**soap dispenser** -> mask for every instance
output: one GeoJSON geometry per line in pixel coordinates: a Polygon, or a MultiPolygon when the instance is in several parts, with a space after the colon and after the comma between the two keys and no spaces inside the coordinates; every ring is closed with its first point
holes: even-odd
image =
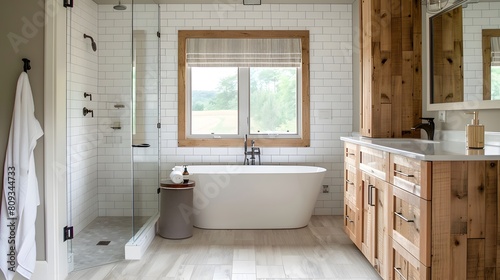
{"type": "Polygon", "coordinates": [[[478,112],[474,111],[466,114],[473,114],[473,118],[471,122],[471,124],[466,125],[466,145],[468,149],[483,149],[484,147],[484,133],[485,135],[484,125],[480,124],[479,125],[478,112]]]}
{"type": "Polygon", "coordinates": [[[183,183],[185,184],[189,182],[189,173],[187,169],[187,165],[182,166],[184,167],[184,170],[182,174],[183,176],[183,183]]]}

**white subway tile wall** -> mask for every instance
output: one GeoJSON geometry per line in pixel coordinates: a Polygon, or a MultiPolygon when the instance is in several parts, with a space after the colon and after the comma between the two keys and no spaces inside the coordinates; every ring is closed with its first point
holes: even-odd
{"type": "Polygon", "coordinates": [[[98,181],[99,207],[99,216],[133,216],[133,193],[132,182],[133,178],[131,121],[132,103],[132,73],[132,8],[122,11],[113,10],[113,5],[98,5],[99,49],[99,94],[100,98],[98,114],[98,181]],[[115,129],[111,127],[120,127],[115,129]]]}
{"type": "Polygon", "coordinates": [[[92,0],[76,1],[74,11],[70,13],[71,21],[67,34],[67,70],[68,88],[67,92],[68,118],[67,122],[68,128],[67,142],[68,146],[68,180],[72,187],[69,193],[70,207],[75,234],[79,232],[98,216],[97,158],[97,123],[96,118],[91,118],[89,114],[84,118],[82,108],[86,107],[90,109],[95,109],[98,101],[97,93],[98,73],[98,60],[97,53],[92,50],[90,39],[85,39],[82,35],[87,34],[97,40],[97,6],[92,0]],[[89,97],[84,99],[84,91],[92,95],[92,102],[89,97]]]}
{"type": "MultiPolygon", "coordinates": [[[[311,69],[310,73],[311,121],[311,148],[262,148],[262,160],[265,164],[310,165],[325,167],[328,171],[322,184],[329,185],[329,193],[321,193],[315,206],[314,215],[342,215],[342,205],[343,165],[341,136],[349,135],[352,129],[352,37],[351,26],[352,6],[347,4],[269,4],[257,6],[245,6],[241,4],[161,4],[160,8],[161,38],[161,149],[162,179],[166,179],[173,165],[192,164],[241,164],[243,160],[243,148],[177,148],[177,31],[188,29],[247,30],[310,30],[310,53],[311,69]]],[[[100,5],[93,10],[98,32],[98,69],[94,73],[99,94],[95,97],[99,108],[93,113],[99,118],[83,119],[80,114],[81,104],[75,104],[75,118],[82,122],[95,122],[98,136],[94,141],[94,160],[98,170],[98,211],[100,216],[132,216],[131,139],[130,133],[131,75],[131,8],[124,11],[114,11],[111,5],[100,5]],[[114,130],[110,128],[116,122],[120,123],[122,130],[114,130]],[[118,103],[125,105],[125,109],[118,109],[113,106],[118,103]]],[[[135,30],[150,30],[157,27],[157,5],[134,5],[134,13],[140,12],[134,19],[135,30]]],[[[146,215],[157,206],[156,197],[149,192],[152,174],[145,168],[138,182],[148,190],[139,190],[143,202],[135,203],[144,207],[141,213],[146,215]]],[[[153,88],[155,69],[146,69],[147,77],[142,81],[153,88]]],[[[155,133],[144,132],[143,141],[150,141],[155,133]]],[[[139,154],[140,158],[147,160],[148,154],[139,154]]],[[[145,52],[153,52],[157,49],[147,47],[145,52]]],[[[83,133],[77,125],[74,133],[83,133]]],[[[96,54],[87,49],[86,56],[96,54]]],[[[151,107],[144,107],[146,111],[156,109],[151,107]]]]}
{"type": "Polygon", "coordinates": [[[171,167],[175,165],[188,164],[241,164],[243,160],[243,146],[239,148],[177,148],[177,31],[198,29],[233,30],[310,30],[310,56],[311,138],[311,148],[262,148],[262,162],[267,164],[310,165],[325,167],[328,171],[322,184],[329,185],[329,193],[321,193],[315,206],[314,215],[341,215],[343,211],[343,196],[342,192],[343,180],[343,146],[338,137],[348,135],[352,129],[352,6],[347,4],[269,4],[253,6],[246,6],[239,4],[161,4],[161,32],[162,64],[161,68],[162,118],[162,178],[167,178],[171,167]]]}
{"type": "Polygon", "coordinates": [[[157,127],[159,98],[158,91],[158,68],[159,64],[158,53],[158,5],[135,5],[133,17],[134,30],[132,32],[132,8],[122,11],[113,10],[113,5],[100,5],[98,10],[99,26],[99,39],[102,44],[99,55],[99,89],[103,99],[99,108],[99,216],[141,216],[153,216],[158,210],[158,131],[157,127]],[[150,148],[131,148],[131,144],[145,144],[149,144],[150,148]],[[134,73],[136,92],[131,91],[132,68],[134,73]]]}
{"type": "Polygon", "coordinates": [[[472,3],[463,9],[463,28],[464,59],[463,63],[464,67],[464,92],[467,96],[467,100],[483,100],[483,72],[482,68],[483,64],[482,59],[482,29],[496,29],[500,24],[500,2],[480,2],[478,3],[472,3]]]}

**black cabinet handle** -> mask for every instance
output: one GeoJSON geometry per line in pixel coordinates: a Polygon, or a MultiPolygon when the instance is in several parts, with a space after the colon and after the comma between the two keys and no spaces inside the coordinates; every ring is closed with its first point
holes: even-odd
{"type": "Polygon", "coordinates": [[[375,189],[375,186],[374,186],[370,184],[369,186],[368,184],[368,204],[371,206],[375,206],[375,203],[373,201],[373,189],[375,189]]]}

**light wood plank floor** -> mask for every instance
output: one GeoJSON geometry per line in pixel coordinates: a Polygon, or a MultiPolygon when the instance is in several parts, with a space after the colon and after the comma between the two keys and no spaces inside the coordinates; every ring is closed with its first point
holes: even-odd
{"type": "Polygon", "coordinates": [[[123,261],[94,268],[73,272],[68,276],[68,280],[96,280],[107,279],[134,280],[139,279],[150,280],[161,279],[170,280],[177,279],[208,280],[230,279],[234,280],[267,279],[307,279],[311,280],[342,279],[381,279],[361,253],[342,231],[342,216],[313,216],[307,227],[293,230],[210,230],[194,229],[193,237],[182,240],[169,240],[156,236],[143,258],[137,261],[123,261]]]}

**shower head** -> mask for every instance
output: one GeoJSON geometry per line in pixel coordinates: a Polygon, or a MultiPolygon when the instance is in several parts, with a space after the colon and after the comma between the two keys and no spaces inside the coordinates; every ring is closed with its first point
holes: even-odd
{"type": "Polygon", "coordinates": [[[89,38],[91,39],[91,43],[93,51],[95,52],[97,49],[96,43],[95,43],[94,39],[90,36],[86,34],[85,33],[83,37],[85,38],[89,38]]]}
{"type": "Polygon", "coordinates": [[[119,4],[114,6],[113,7],[114,10],[117,10],[122,11],[127,9],[127,8],[124,4],[123,6],[119,0],[119,4]]]}

